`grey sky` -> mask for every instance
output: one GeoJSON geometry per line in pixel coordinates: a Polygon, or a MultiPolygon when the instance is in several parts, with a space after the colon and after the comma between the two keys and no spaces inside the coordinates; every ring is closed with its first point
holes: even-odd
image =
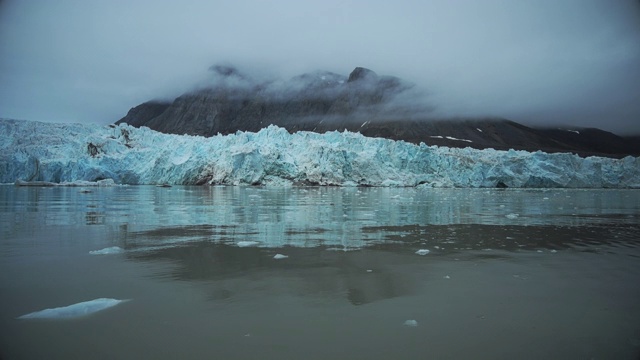
{"type": "Polygon", "coordinates": [[[152,98],[177,96],[207,76],[207,68],[214,63],[229,62],[246,71],[284,77],[320,69],[347,75],[356,66],[368,67],[380,74],[399,76],[425,89],[440,116],[501,116],[527,124],[570,124],[586,127],[597,127],[618,133],[631,132],[640,133],[640,2],[636,0],[489,0],[301,1],[297,0],[269,1],[55,0],[0,0],[0,116],[43,121],[110,123],[119,119],[133,106],[152,98]]]}

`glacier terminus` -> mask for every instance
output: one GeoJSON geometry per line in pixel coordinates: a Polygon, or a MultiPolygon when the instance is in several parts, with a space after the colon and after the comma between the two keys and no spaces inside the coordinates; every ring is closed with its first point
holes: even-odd
{"type": "Polygon", "coordinates": [[[31,182],[71,183],[80,181],[91,182],[110,179],[117,184],[238,185],[292,186],[301,185],[411,187],[524,188],[640,188],[640,158],[630,156],[620,159],[597,157],[582,157],[568,153],[551,154],[542,152],[482,150],[419,145],[379,138],[370,138],[354,132],[330,132],[322,134],[310,132],[290,133],[282,128],[271,126],[256,133],[246,132],[209,137],[163,134],[144,127],[137,128],[124,124],[105,126],[40,122],[0,119],[0,183],[31,182]]]}

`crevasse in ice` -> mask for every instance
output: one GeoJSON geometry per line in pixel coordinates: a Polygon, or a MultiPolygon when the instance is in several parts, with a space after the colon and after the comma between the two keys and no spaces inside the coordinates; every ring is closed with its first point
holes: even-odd
{"type": "Polygon", "coordinates": [[[12,183],[18,180],[55,182],[92,181],[111,179],[120,184],[210,184],[287,186],[297,184],[352,186],[494,187],[501,183],[509,187],[640,188],[640,158],[628,157],[621,159],[594,157],[583,158],[570,154],[549,154],[541,152],[482,150],[416,145],[400,141],[365,137],[358,133],[342,132],[317,133],[301,132],[290,134],[283,128],[271,126],[256,133],[240,132],[225,136],[220,135],[209,138],[194,136],[164,134],[145,128],[135,128],[124,124],[113,126],[46,123],[0,119],[0,183],[12,183]]]}

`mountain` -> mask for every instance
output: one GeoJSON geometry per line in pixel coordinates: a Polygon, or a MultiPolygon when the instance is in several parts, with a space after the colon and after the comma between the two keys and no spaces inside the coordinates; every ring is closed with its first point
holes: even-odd
{"type": "Polygon", "coordinates": [[[218,134],[231,134],[237,131],[258,131],[274,124],[291,132],[308,131],[322,133],[335,130],[357,132],[369,137],[380,137],[395,140],[402,140],[412,143],[453,147],[492,148],[500,150],[509,149],[550,152],[569,152],[584,156],[596,155],[609,157],[640,156],[640,143],[635,139],[622,137],[599,129],[559,128],[531,128],[510,120],[494,118],[474,119],[432,119],[429,107],[412,84],[394,76],[381,76],[366,68],[357,67],[348,76],[322,71],[300,75],[286,81],[258,81],[230,66],[215,65],[210,68],[212,78],[209,86],[182,95],[172,101],[148,101],[133,108],[115,124],[125,123],[137,127],[145,126],[163,133],[197,135],[208,137],[218,134]]]}

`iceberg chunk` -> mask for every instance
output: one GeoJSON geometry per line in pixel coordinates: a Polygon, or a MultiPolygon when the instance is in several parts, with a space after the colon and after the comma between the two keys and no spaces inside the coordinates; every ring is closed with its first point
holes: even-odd
{"type": "Polygon", "coordinates": [[[46,309],[34,312],[18,317],[18,319],[67,319],[80,317],[92,314],[96,312],[110,308],[128,300],[121,300],[109,298],[99,298],[90,301],[82,302],[63,307],[46,309]]]}
{"type": "Polygon", "coordinates": [[[113,246],[115,247],[111,247],[100,249],[102,250],[97,250],[89,251],[89,254],[94,255],[104,255],[121,253],[125,250],[117,246],[113,246]]]}
{"type": "Polygon", "coordinates": [[[256,246],[260,243],[256,241],[239,241],[235,244],[239,247],[249,247],[256,246]]]}
{"type": "Polygon", "coordinates": [[[416,251],[415,254],[423,256],[429,254],[430,252],[430,250],[426,249],[420,249],[416,251]]]}

